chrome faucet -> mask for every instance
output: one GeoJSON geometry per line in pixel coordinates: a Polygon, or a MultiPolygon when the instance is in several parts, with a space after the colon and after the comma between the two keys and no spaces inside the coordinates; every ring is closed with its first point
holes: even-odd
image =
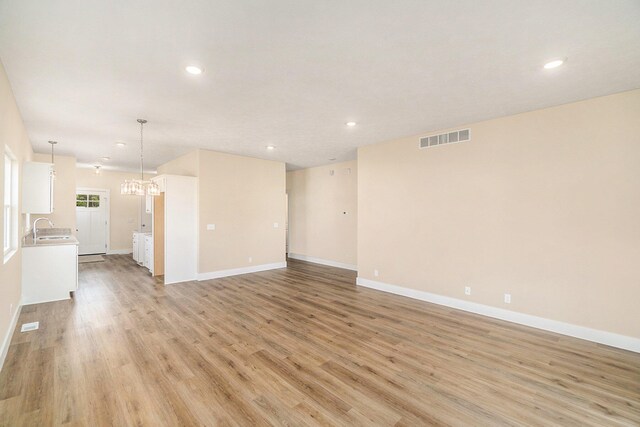
{"type": "Polygon", "coordinates": [[[33,223],[33,240],[35,241],[37,238],[37,222],[41,220],[45,220],[49,222],[50,227],[52,228],[55,226],[54,225],[48,218],[44,217],[40,217],[40,218],[35,219],[33,223]]]}

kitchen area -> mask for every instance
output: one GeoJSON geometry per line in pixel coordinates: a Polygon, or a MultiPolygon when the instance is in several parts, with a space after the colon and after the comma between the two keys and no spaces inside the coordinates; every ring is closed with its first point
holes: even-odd
{"type": "Polygon", "coordinates": [[[147,275],[158,276],[166,284],[196,279],[197,242],[197,178],[170,175],[150,176],[147,182],[156,184],[158,191],[153,195],[127,194],[121,190],[122,183],[130,182],[132,174],[113,171],[103,171],[99,173],[77,166],[73,157],[36,154],[33,161],[25,162],[21,171],[23,179],[21,211],[29,228],[21,240],[22,252],[22,304],[26,305],[70,299],[78,288],[79,263],[102,262],[110,255],[129,255],[147,275]]]}
{"type": "MultiPolygon", "coordinates": [[[[72,232],[72,228],[56,228],[51,220],[42,216],[28,222],[32,225],[29,232],[22,240],[22,304],[26,305],[61,300],[70,299],[78,287],[78,241],[72,232]]],[[[54,172],[52,163],[36,162],[25,162],[23,166],[23,195],[22,212],[28,219],[33,215],[51,214],[54,209],[54,172]]]]}

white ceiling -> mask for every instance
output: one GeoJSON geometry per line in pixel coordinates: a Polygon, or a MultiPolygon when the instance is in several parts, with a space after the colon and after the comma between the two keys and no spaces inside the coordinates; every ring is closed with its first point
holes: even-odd
{"type": "Polygon", "coordinates": [[[0,0],[0,56],[6,69],[35,150],[48,152],[47,139],[59,140],[58,153],[76,155],[79,162],[96,163],[102,155],[112,157],[110,164],[130,169],[137,166],[138,117],[147,118],[145,159],[152,168],[196,147],[284,161],[293,169],[355,158],[356,147],[400,137],[632,89],[640,87],[640,1],[568,0],[465,0],[447,1],[329,0],[180,1],[136,0],[0,0]],[[566,65],[554,70],[543,70],[542,64],[557,57],[569,57],[566,65]],[[206,68],[201,76],[186,75],[183,67],[194,62],[206,68]],[[114,147],[116,139],[127,142],[125,150],[114,147]],[[353,129],[343,125],[350,119],[359,123],[353,129]],[[269,143],[278,147],[271,153],[264,149],[269,143]]]}

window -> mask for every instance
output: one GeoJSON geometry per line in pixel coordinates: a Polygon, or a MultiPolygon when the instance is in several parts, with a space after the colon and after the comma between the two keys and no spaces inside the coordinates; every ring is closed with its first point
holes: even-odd
{"type": "Polygon", "coordinates": [[[100,196],[98,195],[89,195],[89,207],[99,207],[100,205],[100,196]]]}
{"type": "Polygon", "coordinates": [[[90,194],[76,194],[76,207],[95,208],[100,207],[100,195],[90,194]]]}
{"type": "Polygon", "coordinates": [[[6,263],[16,251],[18,244],[18,183],[18,174],[17,161],[9,149],[5,146],[3,180],[3,246],[4,262],[6,263]]]}
{"type": "Polygon", "coordinates": [[[77,194],[76,199],[76,206],[79,207],[87,207],[87,195],[85,194],[77,194]]]}

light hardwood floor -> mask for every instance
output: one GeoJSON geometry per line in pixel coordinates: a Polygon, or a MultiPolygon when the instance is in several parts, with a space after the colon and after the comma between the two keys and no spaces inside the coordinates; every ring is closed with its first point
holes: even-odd
{"type": "Polygon", "coordinates": [[[640,355],[355,286],[353,272],[290,260],[287,269],[165,287],[147,275],[126,256],[108,256],[106,262],[80,265],[80,288],[74,300],[23,307],[18,324],[40,320],[40,330],[26,333],[15,332],[0,380],[0,426],[95,425],[291,425],[470,425],[640,425],[640,355]]]}

